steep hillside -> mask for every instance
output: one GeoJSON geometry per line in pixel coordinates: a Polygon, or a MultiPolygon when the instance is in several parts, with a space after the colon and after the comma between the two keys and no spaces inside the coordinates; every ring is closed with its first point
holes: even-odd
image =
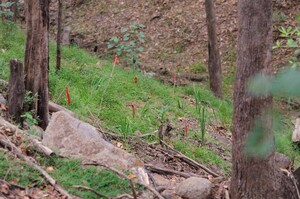
{"type": "MultiPolygon", "coordinates": [[[[207,36],[204,4],[203,0],[199,1],[187,0],[182,1],[168,0],[143,1],[137,0],[114,0],[110,1],[106,0],[102,1],[93,0],[89,1],[85,0],[80,0],[74,1],[68,0],[64,2],[65,16],[65,26],[70,26],[71,30],[70,39],[75,42],[81,47],[85,48],[101,57],[105,57],[110,53],[107,49],[108,42],[112,36],[121,36],[120,30],[135,22],[145,25],[144,31],[146,36],[146,42],[144,46],[145,51],[140,54],[142,65],[146,70],[166,75],[174,72],[181,73],[200,73],[206,72],[207,52],[207,36]]],[[[225,69],[224,76],[232,74],[236,58],[235,53],[235,48],[237,32],[236,23],[236,14],[237,0],[216,0],[216,7],[218,31],[223,68],[225,69]]],[[[296,25],[295,16],[299,15],[300,5],[296,0],[291,1],[274,1],[274,40],[278,39],[278,33],[277,28],[281,26],[296,25]]],[[[56,25],[56,12],[57,6],[53,2],[52,11],[52,24],[56,25]]],[[[275,65],[284,62],[290,53],[279,53],[284,56],[280,59],[275,59],[275,65]]]]}

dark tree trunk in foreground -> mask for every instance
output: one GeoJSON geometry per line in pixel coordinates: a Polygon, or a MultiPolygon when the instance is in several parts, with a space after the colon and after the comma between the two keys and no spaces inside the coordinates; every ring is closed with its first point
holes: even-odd
{"type": "Polygon", "coordinates": [[[21,115],[23,112],[23,106],[25,90],[24,79],[24,72],[23,65],[20,61],[16,60],[10,60],[10,75],[8,87],[8,107],[9,115],[13,117],[14,117],[17,122],[21,122],[21,115]]]}
{"type": "Polygon", "coordinates": [[[205,0],[206,16],[207,20],[208,40],[208,44],[209,58],[208,65],[209,75],[210,87],[215,96],[219,98],[222,98],[222,76],[221,63],[218,44],[217,40],[216,25],[216,21],[215,10],[213,0],[205,0]]]}
{"type": "Polygon", "coordinates": [[[246,87],[249,79],[258,73],[270,74],[271,70],[272,25],[272,0],[239,0],[238,5],[238,30],[239,28],[238,45],[237,74],[234,90],[234,106],[233,129],[233,147],[232,152],[233,162],[231,185],[231,199],[268,199],[287,198],[292,199],[297,197],[292,181],[284,175],[275,167],[274,156],[274,135],[271,129],[272,123],[271,118],[267,116],[260,119],[263,125],[263,132],[261,132],[261,141],[265,139],[271,141],[271,150],[263,157],[259,157],[251,156],[245,152],[245,145],[251,130],[253,130],[255,120],[272,106],[272,97],[267,96],[257,97],[252,96],[247,92],[246,87]]]}
{"type": "Polygon", "coordinates": [[[62,1],[60,0],[58,0],[58,20],[57,25],[58,23],[57,28],[57,49],[56,66],[56,72],[58,72],[60,70],[61,66],[61,34],[62,30],[61,26],[62,14],[62,1]]]}
{"type": "Polygon", "coordinates": [[[25,55],[25,72],[26,76],[25,81],[25,86],[26,90],[30,91],[34,94],[38,93],[38,99],[34,103],[32,107],[35,111],[40,121],[40,126],[45,129],[48,124],[48,117],[49,113],[48,108],[48,72],[49,60],[48,53],[49,55],[48,42],[49,18],[49,0],[26,0],[26,12],[27,34],[26,46],[25,55]]]}

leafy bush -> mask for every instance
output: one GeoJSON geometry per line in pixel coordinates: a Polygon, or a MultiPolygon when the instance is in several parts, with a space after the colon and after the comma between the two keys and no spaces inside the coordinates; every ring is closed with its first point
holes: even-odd
{"type": "Polygon", "coordinates": [[[280,27],[279,26],[280,35],[282,38],[281,40],[277,40],[276,44],[273,48],[273,49],[282,48],[288,48],[293,49],[294,53],[289,60],[288,60],[291,65],[292,68],[296,68],[300,66],[300,31],[299,27],[293,27],[289,26],[288,28],[280,27]]]}
{"type": "Polygon", "coordinates": [[[145,33],[141,30],[146,27],[142,24],[136,22],[129,25],[129,28],[122,27],[121,30],[121,37],[114,36],[108,41],[110,41],[107,47],[108,49],[113,51],[119,56],[124,56],[126,60],[129,65],[133,64],[132,65],[134,70],[138,67],[142,65],[141,64],[138,59],[138,55],[139,53],[144,51],[143,44],[145,41],[145,33]]]}

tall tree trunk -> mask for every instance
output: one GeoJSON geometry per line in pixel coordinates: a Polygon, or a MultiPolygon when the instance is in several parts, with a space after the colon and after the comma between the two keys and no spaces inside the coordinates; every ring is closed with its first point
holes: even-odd
{"type": "Polygon", "coordinates": [[[219,98],[222,98],[222,74],[220,57],[218,44],[216,30],[216,21],[215,10],[213,0],[205,0],[206,16],[207,21],[208,41],[208,46],[209,58],[208,65],[209,75],[210,87],[215,96],[219,98]]]}
{"type": "Polygon", "coordinates": [[[26,46],[25,55],[25,72],[26,76],[25,81],[25,88],[30,91],[34,94],[38,93],[38,97],[35,101],[32,107],[36,112],[36,114],[39,118],[40,122],[40,126],[45,129],[48,124],[48,117],[49,113],[48,108],[48,77],[49,55],[48,41],[49,21],[49,0],[26,0],[26,12],[27,34],[26,46]]]}
{"type": "Polygon", "coordinates": [[[279,197],[292,199],[297,197],[290,180],[284,176],[275,168],[274,155],[274,136],[271,129],[272,123],[270,117],[262,117],[260,122],[264,125],[261,137],[268,140],[272,143],[268,152],[264,157],[259,157],[251,156],[245,152],[245,145],[250,134],[254,127],[256,121],[266,110],[272,106],[272,97],[268,96],[256,97],[251,96],[247,91],[247,84],[249,79],[258,73],[271,73],[271,67],[272,27],[272,0],[239,0],[238,5],[238,27],[239,31],[238,40],[238,54],[236,80],[234,90],[234,106],[233,129],[233,148],[232,150],[233,164],[231,186],[231,199],[246,199],[255,198],[274,199],[279,197]]]}
{"type": "Polygon", "coordinates": [[[61,29],[62,13],[62,1],[60,0],[58,0],[58,14],[57,31],[57,49],[56,66],[56,72],[58,72],[60,70],[61,66],[61,35],[62,27],[61,29]]]}

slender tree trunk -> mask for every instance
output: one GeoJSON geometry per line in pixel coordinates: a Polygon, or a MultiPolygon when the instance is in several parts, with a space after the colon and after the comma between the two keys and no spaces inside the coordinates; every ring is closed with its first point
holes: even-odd
{"type": "Polygon", "coordinates": [[[23,112],[23,107],[25,90],[24,79],[24,70],[23,65],[20,61],[16,60],[10,60],[10,75],[8,89],[8,107],[9,115],[13,117],[17,122],[21,122],[21,116],[23,112]]]}
{"type": "Polygon", "coordinates": [[[57,28],[57,49],[56,66],[56,72],[58,72],[60,70],[61,66],[61,35],[62,27],[61,29],[62,13],[62,0],[58,0],[58,20],[57,25],[58,23],[57,28]]]}
{"type": "Polygon", "coordinates": [[[209,75],[210,87],[215,96],[219,98],[222,98],[222,76],[221,63],[219,49],[217,40],[216,27],[216,21],[215,10],[213,0],[205,0],[206,16],[207,22],[208,40],[208,44],[209,58],[208,65],[209,75]]]}
{"type": "Polygon", "coordinates": [[[233,148],[232,150],[233,164],[231,184],[231,199],[263,199],[288,198],[290,199],[297,198],[294,187],[292,186],[291,181],[280,173],[275,166],[274,157],[274,136],[271,128],[272,124],[270,116],[261,117],[272,105],[272,97],[268,96],[254,97],[249,94],[246,89],[248,81],[254,75],[258,73],[271,73],[271,67],[272,27],[272,0],[239,0],[238,5],[238,26],[239,30],[238,45],[238,52],[236,80],[234,90],[234,106],[233,129],[233,148]],[[261,140],[267,140],[271,142],[270,151],[263,157],[259,157],[251,156],[245,152],[245,145],[251,130],[253,130],[255,122],[258,118],[263,125],[263,132],[261,132],[261,140]]]}
{"type": "Polygon", "coordinates": [[[25,81],[25,88],[30,91],[34,94],[38,93],[38,98],[37,98],[31,108],[34,109],[40,121],[40,126],[45,129],[48,124],[48,117],[49,113],[48,108],[48,81],[49,53],[48,43],[49,19],[49,0],[26,0],[26,12],[27,34],[26,46],[25,55],[25,72],[26,76],[25,81]]]}

